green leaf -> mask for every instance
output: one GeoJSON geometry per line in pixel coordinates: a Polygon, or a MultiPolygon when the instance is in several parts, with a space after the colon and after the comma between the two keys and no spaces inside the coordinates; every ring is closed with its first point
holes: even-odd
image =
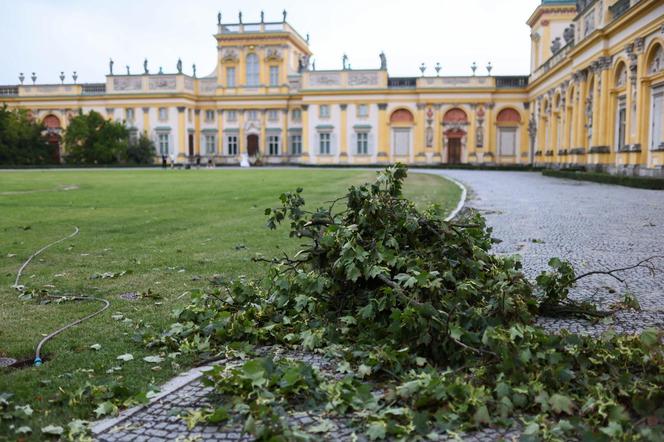
{"type": "Polygon", "coordinates": [[[85,420],[75,419],[68,423],[69,433],[70,436],[81,435],[87,433],[89,426],[89,422],[85,420]]]}
{"type": "Polygon", "coordinates": [[[22,435],[31,433],[32,431],[31,427],[27,426],[19,426],[15,431],[16,434],[22,434],[22,435]]]}
{"type": "Polygon", "coordinates": [[[569,397],[559,394],[555,394],[550,397],[549,402],[553,411],[558,414],[563,413],[563,412],[569,415],[573,413],[575,407],[573,402],[569,397]]]}
{"type": "Polygon", "coordinates": [[[110,414],[114,414],[117,410],[117,408],[112,402],[108,401],[100,403],[97,407],[96,406],[95,413],[97,418],[110,414]]]}
{"type": "Polygon", "coordinates": [[[386,423],[382,421],[375,421],[370,423],[366,431],[366,435],[372,440],[384,439],[386,435],[386,431],[387,427],[386,423]]]}
{"type": "Polygon", "coordinates": [[[491,418],[488,409],[486,405],[482,405],[478,407],[473,417],[476,426],[489,425],[491,422],[491,418]]]}
{"type": "Polygon", "coordinates": [[[622,425],[614,421],[610,421],[608,425],[606,427],[600,428],[600,431],[608,436],[612,438],[618,438],[623,432],[623,430],[622,425]]]}
{"type": "Polygon", "coordinates": [[[640,342],[647,348],[652,348],[657,345],[659,341],[658,332],[655,328],[648,328],[642,332],[639,338],[640,342]]]}

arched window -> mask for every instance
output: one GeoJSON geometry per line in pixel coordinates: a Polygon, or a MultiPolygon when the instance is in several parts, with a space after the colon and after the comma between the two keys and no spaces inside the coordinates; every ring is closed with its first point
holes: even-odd
{"type": "Polygon", "coordinates": [[[414,118],[411,112],[406,109],[398,109],[391,114],[390,119],[390,123],[414,123],[414,118]]]}
{"type": "Polygon", "coordinates": [[[455,108],[448,111],[444,116],[443,121],[447,123],[461,123],[469,121],[466,114],[462,109],[455,108]]]}
{"type": "Polygon", "coordinates": [[[254,87],[259,85],[259,59],[257,55],[252,53],[247,56],[246,61],[246,84],[250,87],[254,87]]]}
{"type": "Polygon", "coordinates": [[[658,73],[664,70],[664,50],[661,45],[657,45],[657,47],[653,51],[648,63],[648,74],[653,75],[658,73]]]}
{"type": "Polygon", "coordinates": [[[506,108],[499,112],[497,119],[497,123],[520,123],[521,119],[520,114],[514,109],[510,108],[506,108]]]}

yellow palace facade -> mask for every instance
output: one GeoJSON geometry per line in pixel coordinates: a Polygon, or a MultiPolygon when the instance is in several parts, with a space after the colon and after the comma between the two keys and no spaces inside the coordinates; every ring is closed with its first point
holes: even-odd
{"type": "Polygon", "coordinates": [[[30,111],[34,117],[44,121],[56,144],[58,135],[76,113],[94,110],[111,119],[125,122],[134,138],[143,132],[155,141],[158,155],[182,164],[196,161],[235,164],[259,161],[263,164],[383,164],[397,162],[427,165],[454,164],[535,164],[556,167],[584,167],[618,173],[664,176],[664,0],[543,0],[527,22],[531,28],[531,73],[526,76],[493,76],[489,75],[433,76],[407,77],[389,77],[386,55],[377,56],[376,69],[352,69],[344,57],[342,70],[315,70],[308,41],[285,20],[251,22],[224,23],[220,14],[216,23],[217,61],[215,71],[205,77],[184,74],[179,61],[176,73],[152,72],[146,60],[141,73],[117,72],[111,60],[104,84],[66,84],[38,84],[36,76],[21,76],[19,85],[0,86],[0,102],[30,111]]]}

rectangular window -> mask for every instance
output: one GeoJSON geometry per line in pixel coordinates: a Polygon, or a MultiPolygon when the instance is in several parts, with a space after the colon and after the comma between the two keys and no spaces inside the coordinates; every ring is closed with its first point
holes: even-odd
{"type": "Polygon", "coordinates": [[[258,121],[258,111],[254,110],[249,110],[251,111],[247,111],[247,117],[248,121],[258,121]]]}
{"type": "Polygon", "coordinates": [[[214,114],[215,114],[214,110],[206,110],[205,115],[205,121],[208,122],[213,122],[214,120],[214,114]]]}
{"type": "Polygon", "coordinates": [[[329,118],[330,116],[330,110],[329,105],[320,105],[319,108],[319,117],[322,118],[329,118]]]}
{"type": "Polygon", "coordinates": [[[271,66],[269,70],[270,80],[270,86],[278,86],[279,84],[279,67],[277,66],[271,66]]]}
{"type": "Polygon", "coordinates": [[[301,122],[302,115],[302,111],[299,109],[294,109],[292,112],[292,121],[295,122],[301,122]]]}
{"type": "MultiPolygon", "coordinates": [[[[499,149],[500,155],[505,156],[513,156],[516,154],[517,132],[517,128],[499,128],[499,149]]],[[[547,143],[547,148],[549,146],[547,143]]]]}
{"type": "Polygon", "coordinates": [[[215,154],[216,150],[216,136],[213,134],[206,134],[205,137],[205,142],[206,152],[209,156],[215,154]]]}
{"type": "Polygon", "coordinates": [[[615,143],[617,151],[619,152],[625,149],[626,141],[626,102],[625,98],[621,98],[618,100],[618,104],[615,133],[616,139],[615,143]]]}
{"type": "Polygon", "coordinates": [[[367,155],[368,153],[368,133],[366,132],[361,132],[357,133],[357,154],[360,155],[367,155]]]}
{"type": "Polygon", "coordinates": [[[226,69],[227,85],[228,88],[232,88],[236,87],[236,72],[235,67],[227,67],[226,69]]]}
{"type": "Polygon", "coordinates": [[[238,137],[235,135],[231,135],[227,136],[227,149],[228,155],[237,155],[238,151],[238,137]]]}
{"type": "Polygon", "coordinates": [[[322,155],[329,155],[331,150],[331,134],[327,132],[324,132],[319,134],[320,138],[319,149],[319,153],[322,155]]]}
{"type": "Polygon", "coordinates": [[[664,88],[653,89],[652,96],[652,105],[650,119],[651,119],[650,138],[650,150],[659,149],[663,143],[664,127],[663,121],[664,111],[664,88]]]}
{"type": "Polygon", "coordinates": [[[136,145],[138,141],[139,138],[137,129],[131,129],[129,132],[129,143],[132,145],[136,145]]]}
{"type": "Polygon", "coordinates": [[[159,112],[159,120],[162,121],[167,121],[168,119],[168,109],[164,107],[160,108],[159,108],[158,114],[159,112]]]}
{"type": "Polygon", "coordinates": [[[368,117],[369,113],[369,109],[368,105],[364,104],[360,104],[359,106],[358,104],[357,111],[358,117],[363,118],[364,118],[368,117]]]}
{"type": "Polygon", "coordinates": [[[127,108],[126,111],[126,121],[131,122],[133,122],[135,117],[134,109],[132,108],[127,108]]]}
{"type": "Polygon", "coordinates": [[[279,155],[279,138],[281,138],[277,135],[269,135],[268,138],[268,145],[269,155],[279,155]]]}
{"type": "Polygon", "coordinates": [[[301,155],[302,151],[302,135],[300,134],[293,134],[290,138],[291,153],[294,155],[301,155]]]}
{"type": "Polygon", "coordinates": [[[162,155],[168,155],[169,153],[169,134],[167,133],[159,133],[158,135],[158,139],[159,153],[162,155]]]}
{"type": "Polygon", "coordinates": [[[237,112],[233,110],[229,110],[226,114],[227,114],[227,121],[230,122],[236,122],[237,120],[237,112]]]}
{"type": "Polygon", "coordinates": [[[268,120],[271,121],[278,121],[278,111],[276,110],[269,110],[268,113],[268,120]]]}

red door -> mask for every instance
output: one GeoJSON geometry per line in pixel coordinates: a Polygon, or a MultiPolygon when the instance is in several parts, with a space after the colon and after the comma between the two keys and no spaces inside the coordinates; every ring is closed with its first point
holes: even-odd
{"type": "Polygon", "coordinates": [[[259,148],[259,139],[258,135],[248,135],[247,140],[247,152],[250,157],[254,157],[258,154],[259,148]]]}
{"type": "Polygon", "coordinates": [[[449,138],[448,143],[448,164],[461,164],[461,138],[449,138]]]}

